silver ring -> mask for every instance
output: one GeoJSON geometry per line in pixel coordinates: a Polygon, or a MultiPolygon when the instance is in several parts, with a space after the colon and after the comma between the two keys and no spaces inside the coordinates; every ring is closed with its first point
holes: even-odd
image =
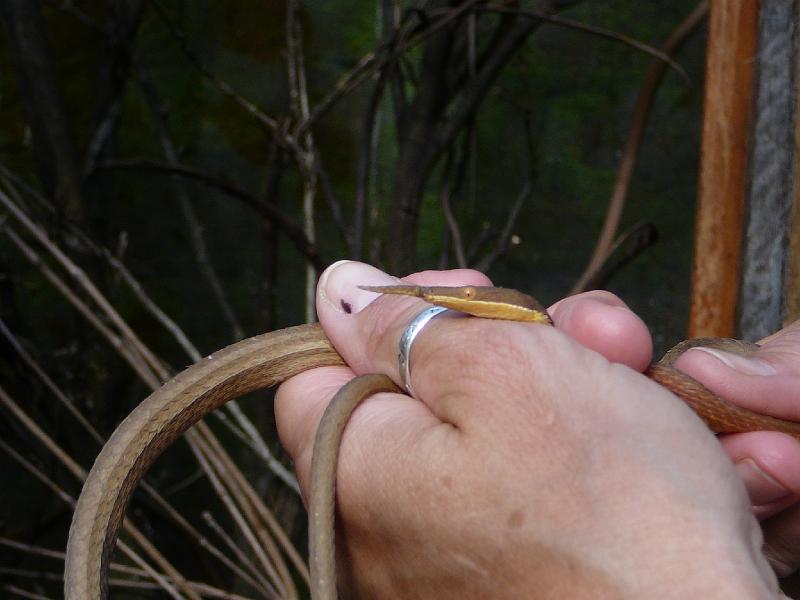
{"type": "Polygon", "coordinates": [[[400,377],[403,385],[410,396],[415,397],[411,383],[410,374],[411,352],[413,343],[416,337],[424,327],[430,320],[448,309],[440,306],[431,306],[419,313],[411,322],[405,330],[400,339],[398,357],[400,377]]]}

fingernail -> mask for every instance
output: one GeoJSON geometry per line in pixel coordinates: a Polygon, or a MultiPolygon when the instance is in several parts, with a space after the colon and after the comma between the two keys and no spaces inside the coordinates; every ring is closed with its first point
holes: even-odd
{"type": "Polygon", "coordinates": [[[736,462],[735,466],[740,476],[743,480],[749,492],[751,504],[755,506],[760,506],[769,504],[785,498],[791,493],[779,482],[762,470],[753,459],[747,458],[736,462]]]}
{"type": "Polygon", "coordinates": [[[343,260],[333,264],[324,271],[318,283],[318,302],[324,302],[339,312],[347,314],[357,313],[379,296],[375,293],[360,289],[359,285],[375,286],[396,284],[399,280],[370,265],[350,260],[343,260]]]}
{"type": "Polygon", "coordinates": [[[687,352],[703,352],[714,357],[728,367],[740,373],[747,375],[755,375],[766,376],[775,374],[776,370],[773,366],[766,362],[758,359],[746,357],[732,353],[713,348],[698,346],[687,350],[687,352]]]}

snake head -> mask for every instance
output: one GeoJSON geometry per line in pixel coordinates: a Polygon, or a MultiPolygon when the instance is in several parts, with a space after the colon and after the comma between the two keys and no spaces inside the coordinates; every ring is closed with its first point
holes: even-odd
{"type": "Polygon", "coordinates": [[[457,287],[435,286],[394,285],[390,286],[358,286],[362,289],[376,293],[412,296],[421,298],[429,303],[475,316],[484,318],[542,323],[552,325],[552,320],[542,305],[534,298],[516,290],[506,288],[475,286],[461,286],[457,287]]]}

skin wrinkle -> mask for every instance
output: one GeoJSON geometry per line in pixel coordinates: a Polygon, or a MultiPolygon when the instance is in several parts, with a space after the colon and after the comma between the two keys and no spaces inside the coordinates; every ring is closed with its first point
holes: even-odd
{"type": "MultiPolygon", "coordinates": [[[[457,506],[464,505],[465,508],[457,508],[458,512],[465,515],[464,520],[467,524],[464,529],[468,532],[470,529],[468,522],[473,518],[481,519],[485,518],[485,510],[477,514],[474,509],[467,508],[472,503],[471,494],[463,492],[454,497],[453,491],[442,490],[442,497],[447,496],[447,500],[451,503],[457,497],[462,499],[457,506]]],[[[432,522],[438,522],[435,516],[437,510],[440,510],[438,502],[434,501],[431,505],[422,507],[416,506],[416,510],[411,511],[412,515],[420,515],[429,510],[434,517],[432,522]]],[[[420,543],[430,544],[427,528],[424,527],[427,522],[424,518],[419,525],[421,533],[420,543]]],[[[446,553],[448,547],[457,546],[463,542],[459,539],[451,539],[442,545],[441,551],[446,553]]],[[[454,472],[462,470],[464,466],[450,465],[450,470],[454,472]]],[[[399,535],[408,535],[410,530],[404,529],[399,535]]],[[[436,481],[438,477],[434,477],[430,479],[436,481]]],[[[468,484],[465,489],[470,489],[468,484]]],[[[412,496],[418,497],[417,493],[412,496]]],[[[450,507],[452,510],[452,503],[450,507]]]]}
{"type": "MultiPolygon", "coordinates": [[[[439,556],[454,558],[461,569],[444,569],[451,574],[434,584],[433,588],[427,584],[419,586],[420,582],[413,567],[413,558],[399,557],[398,564],[411,564],[407,575],[402,571],[391,569],[392,589],[398,590],[398,596],[403,598],[430,597],[430,595],[420,596],[415,591],[419,589],[437,589],[451,593],[446,597],[457,597],[461,594],[481,592],[472,580],[466,589],[463,584],[474,571],[470,566],[476,564],[475,559],[487,564],[486,570],[493,573],[507,558],[501,550],[491,555],[481,555],[470,561],[467,557],[453,556],[451,548],[460,546],[473,547],[477,544],[497,548],[503,546],[480,538],[476,541],[467,539],[476,528],[466,526],[461,530],[464,535],[441,540],[436,536],[429,536],[426,529],[416,543],[431,545],[431,539],[436,540],[434,549],[439,556]]],[[[573,583],[591,581],[594,589],[612,591],[608,597],[617,598],[622,596],[620,588],[605,574],[578,563],[568,554],[560,554],[560,568],[553,569],[552,564],[545,570],[539,566],[539,556],[546,556],[550,562],[558,551],[549,547],[539,546],[534,541],[526,552],[531,558],[531,570],[542,571],[535,576],[557,588],[562,588],[569,582],[573,583]]],[[[527,571],[507,582],[509,587],[501,593],[496,589],[496,581],[490,579],[486,581],[486,588],[481,596],[495,598],[515,598],[524,597],[531,591],[527,588],[521,589],[516,585],[531,575],[527,571]]],[[[374,598],[376,589],[387,589],[362,580],[365,592],[356,596],[374,598]]],[[[384,574],[385,570],[379,567],[363,569],[370,579],[374,573],[384,574]]],[[[379,538],[375,538],[376,545],[381,543],[379,538]]],[[[406,536],[413,531],[405,530],[406,536]]],[[[546,584],[542,589],[548,589],[546,584]]],[[[487,517],[477,516],[482,519],[487,517]]]]}
{"type": "MultiPolygon", "coordinates": [[[[439,418],[447,419],[455,415],[458,427],[469,427],[471,420],[483,422],[496,416],[497,402],[507,402],[523,393],[530,393],[540,408],[530,416],[547,423],[558,410],[552,406],[544,406],[547,402],[545,393],[539,389],[539,384],[547,375],[527,351],[529,336],[540,336],[533,344],[546,343],[541,337],[545,328],[540,325],[522,325],[514,323],[488,322],[476,319],[468,319],[456,328],[447,327],[447,323],[440,323],[434,335],[419,338],[415,344],[412,367],[415,388],[422,398],[440,398],[432,409],[439,418]],[[479,405],[478,410],[462,403],[463,381],[469,381],[477,399],[469,401],[479,405]],[[512,377],[519,372],[527,372],[526,389],[522,390],[515,386],[508,387],[504,384],[510,381],[518,382],[512,377]],[[483,383],[487,377],[499,384],[488,387],[483,383]],[[433,377],[438,371],[452,374],[446,378],[433,377]],[[476,349],[480,349],[479,362],[475,363],[476,349]],[[461,414],[470,415],[465,420],[461,414]]],[[[546,328],[548,334],[553,329],[546,328]]]]}
{"type": "MultiPolygon", "coordinates": [[[[437,473],[446,473],[452,478],[456,476],[452,466],[445,459],[443,454],[432,451],[443,446],[443,438],[451,443],[461,443],[459,433],[448,425],[436,422],[430,427],[411,432],[403,439],[378,434],[385,442],[376,446],[370,446],[370,456],[366,458],[351,455],[356,450],[346,445],[342,451],[351,453],[342,464],[341,479],[348,482],[347,488],[340,491],[343,499],[339,506],[349,507],[346,513],[342,513],[345,526],[349,527],[350,522],[359,522],[359,518],[378,500],[390,506],[398,505],[395,512],[407,514],[413,523],[418,515],[436,511],[449,492],[436,487],[437,473]],[[362,469],[348,469],[348,465],[365,465],[380,459],[380,455],[385,455],[387,459],[394,459],[394,477],[388,480],[385,472],[368,472],[362,469]],[[425,468],[433,474],[420,483],[416,474],[421,456],[425,458],[425,468]],[[425,507],[420,505],[419,497],[430,498],[425,507]]],[[[372,525],[362,534],[403,538],[409,532],[404,528],[398,531],[386,530],[376,531],[372,525]]]]}

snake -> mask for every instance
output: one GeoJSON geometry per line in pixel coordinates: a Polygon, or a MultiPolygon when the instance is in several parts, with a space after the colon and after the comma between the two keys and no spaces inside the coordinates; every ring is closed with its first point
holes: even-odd
{"type": "MultiPolygon", "coordinates": [[[[109,563],[132,491],[158,456],[192,425],[228,401],[256,390],[273,386],[311,368],[346,364],[317,323],[280,329],[241,341],[214,353],[180,373],[140,403],[118,426],[99,454],[83,486],[72,518],[65,560],[65,599],[70,600],[103,600],[107,599],[109,563]]],[[[316,600],[337,600],[334,528],[336,466],[340,440],[350,414],[364,398],[382,391],[400,392],[394,382],[386,375],[376,374],[357,376],[332,398],[320,422],[314,442],[309,500],[309,554],[311,599],[316,600]]],[[[800,440],[800,424],[753,412],[724,399],[673,366],[678,356],[691,347],[711,347],[743,355],[751,354],[758,345],[731,339],[703,338],[683,341],[645,371],[645,375],[685,401],[715,434],[765,430],[783,432],[800,440]]],[[[549,314],[536,299],[514,289],[490,287],[438,287],[397,285],[363,288],[377,293],[413,296],[432,304],[480,317],[553,325],[549,314]]]]}

